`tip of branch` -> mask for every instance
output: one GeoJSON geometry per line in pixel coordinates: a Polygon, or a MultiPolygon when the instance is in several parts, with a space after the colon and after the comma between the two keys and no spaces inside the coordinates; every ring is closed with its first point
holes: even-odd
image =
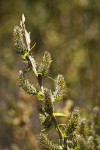
{"type": "Polygon", "coordinates": [[[22,22],[25,23],[25,17],[23,13],[22,16],[22,22]]]}

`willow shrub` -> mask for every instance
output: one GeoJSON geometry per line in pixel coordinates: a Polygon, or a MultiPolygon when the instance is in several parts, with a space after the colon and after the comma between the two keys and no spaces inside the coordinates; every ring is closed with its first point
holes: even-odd
{"type": "Polygon", "coordinates": [[[30,48],[31,41],[30,36],[30,32],[27,31],[25,25],[25,17],[23,13],[22,18],[21,22],[20,20],[20,25],[14,27],[13,36],[13,44],[16,51],[16,52],[22,56],[22,59],[26,66],[23,70],[20,70],[18,76],[19,86],[27,93],[31,95],[34,95],[38,101],[41,101],[41,103],[38,107],[39,118],[43,128],[40,133],[39,138],[40,146],[42,150],[96,150],[100,148],[99,141],[100,137],[95,135],[96,131],[93,121],[90,123],[85,121],[85,119],[81,119],[78,110],[75,110],[69,118],[70,119],[67,118],[67,124],[58,123],[56,117],[68,117],[64,113],[60,112],[55,112],[54,109],[54,103],[58,101],[62,100],[67,93],[67,89],[65,81],[63,75],[59,74],[58,75],[55,79],[49,76],[49,71],[52,61],[51,56],[49,52],[45,51],[41,63],[36,62],[32,53],[32,49],[35,47],[35,43],[32,48],[31,46],[30,48]],[[58,143],[55,143],[49,139],[48,132],[50,129],[54,128],[58,135],[58,143]],[[47,78],[50,78],[54,83],[54,90],[45,87],[42,81],[47,78]],[[37,84],[31,84],[27,78],[27,73],[34,73],[35,76],[37,80],[37,84]]]}

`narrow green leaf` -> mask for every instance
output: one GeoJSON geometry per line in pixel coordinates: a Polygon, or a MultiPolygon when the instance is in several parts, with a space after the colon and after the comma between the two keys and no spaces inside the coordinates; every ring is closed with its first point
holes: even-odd
{"type": "Polygon", "coordinates": [[[56,117],[66,117],[67,115],[63,113],[54,113],[52,114],[56,117]]]}
{"type": "Polygon", "coordinates": [[[66,126],[66,124],[58,124],[58,126],[66,126]]]}
{"type": "Polygon", "coordinates": [[[61,100],[62,100],[63,97],[57,97],[52,100],[54,102],[61,100]]]}

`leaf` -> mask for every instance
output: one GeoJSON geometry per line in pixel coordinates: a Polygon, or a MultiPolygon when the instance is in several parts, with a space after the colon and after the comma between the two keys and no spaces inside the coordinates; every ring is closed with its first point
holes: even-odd
{"type": "Polygon", "coordinates": [[[23,56],[22,54],[22,59],[23,57],[24,61],[29,54],[29,52],[26,52],[23,56]]]}
{"type": "Polygon", "coordinates": [[[61,100],[63,97],[56,97],[53,101],[53,102],[61,100]]]}
{"type": "Polygon", "coordinates": [[[42,92],[40,90],[37,95],[38,100],[44,100],[44,97],[42,92]]]}
{"type": "Polygon", "coordinates": [[[54,113],[52,114],[56,117],[66,117],[67,115],[63,113],[54,113]]]}
{"type": "Polygon", "coordinates": [[[66,126],[66,124],[57,124],[60,126],[66,126]]]}
{"type": "Polygon", "coordinates": [[[52,128],[53,123],[51,119],[51,117],[52,116],[48,115],[45,120],[42,124],[44,126],[45,130],[45,131],[50,130],[51,126],[52,128]]]}

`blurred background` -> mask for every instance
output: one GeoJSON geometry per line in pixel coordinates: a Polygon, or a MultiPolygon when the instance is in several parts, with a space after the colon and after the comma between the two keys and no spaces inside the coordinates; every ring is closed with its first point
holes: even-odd
{"type": "MultiPolygon", "coordinates": [[[[72,107],[73,104],[75,107],[79,107],[82,112],[88,116],[88,113],[90,113],[94,106],[100,106],[100,1],[98,0],[18,0],[0,0],[0,146],[1,150],[40,150],[37,140],[37,136],[40,129],[40,123],[38,119],[34,122],[37,113],[35,108],[36,102],[35,97],[29,96],[26,94],[18,87],[17,76],[19,70],[22,69],[22,64],[21,57],[17,55],[13,48],[12,43],[13,33],[13,29],[15,25],[19,25],[21,18],[22,13],[24,13],[26,18],[26,26],[27,30],[31,32],[31,36],[32,46],[36,41],[36,46],[34,49],[33,53],[36,60],[41,60],[45,50],[50,52],[52,57],[53,62],[51,68],[50,74],[54,79],[58,74],[63,74],[67,83],[68,91],[67,97],[64,100],[63,104],[57,106],[57,109],[63,109],[65,113],[68,110],[65,106],[72,107]]],[[[68,109],[70,112],[70,107],[68,109]]]]}

